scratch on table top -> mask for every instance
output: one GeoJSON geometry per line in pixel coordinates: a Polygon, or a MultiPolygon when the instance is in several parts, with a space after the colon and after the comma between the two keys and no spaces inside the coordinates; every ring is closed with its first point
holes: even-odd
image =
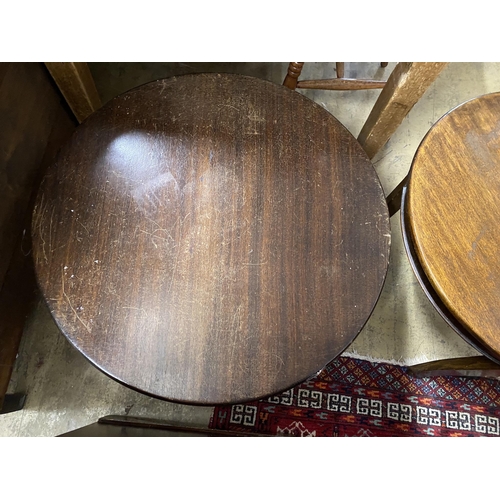
{"type": "Polygon", "coordinates": [[[90,234],[88,230],[81,222],[77,220],[77,221],[85,230],[90,237],[90,234]]]}
{"type": "MultiPolygon", "coordinates": [[[[140,229],[137,230],[152,237],[152,241],[154,237],[155,238],[165,241],[168,241],[167,238],[159,236],[155,234],[154,233],[161,230],[165,231],[167,230],[159,229],[158,229],[152,232],[150,232],[140,229]]],[[[167,235],[170,239],[174,240],[173,239],[167,231],[167,235]]]]}
{"type": "Polygon", "coordinates": [[[62,268],[62,293],[69,306],[77,318],[90,334],[92,333],[89,326],[84,322],[78,313],[73,306],[68,296],[65,291],[64,270],[64,268],[62,268]]]}
{"type": "Polygon", "coordinates": [[[477,250],[478,245],[480,241],[485,235],[489,230],[489,228],[487,227],[483,227],[483,228],[472,243],[471,245],[471,249],[468,253],[468,258],[471,259],[475,258],[477,250]]]}
{"type": "Polygon", "coordinates": [[[280,372],[285,365],[285,364],[283,360],[279,355],[275,353],[270,353],[279,360],[281,364],[280,365],[277,369],[277,370],[276,374],[280,372]]]}
{"type": "Polygon", "coordinates": [[[237,109],[236,107],[229,104],[219,104],[218,106],[219,108],[224,107],[229,107],[233,109],[235,109],[235,110],[240,112],[241,111],[238,107],[237,109]]]}

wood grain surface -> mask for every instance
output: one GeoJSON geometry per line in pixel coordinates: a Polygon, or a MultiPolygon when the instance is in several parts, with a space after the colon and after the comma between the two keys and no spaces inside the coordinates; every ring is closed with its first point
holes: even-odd
{"type": "MultiPolygon", "coordinates": [[[[475,335],[450,311],[434,288],[429,280],[419,259],[419,255],[415,246],[411,230],[411,224],[408,213],[408,185],[402,187],[401,200],[401,215],[400,213],[401,228],[405,250],[411,266],[414,273],[425,294],[435,309],[450,327],[466,342],[490,360],[496,363],[500,362],[495,352],[487,344],[483,342],[475,335]]],[[[388,201],[389,213],[391,213],[391,203],[388,201]]],[[[408,175],[405,180],[409,179],[408,175]]]]}
{"type": "Polygon", "coordinates": [[[467,357],[446,359],[423,363],[409,367],[409,372],[419,377],[453,376],[456,377],[472,377],[491,378],[500,379],[500,366],[496,363],[482,356],[476,356],[474,357],[467,357]]]}
{"type": "Polygon", "coordinates": [[[101,106],[101,101],[92,76],[87,64],[83,62],[45,62],[46,66],[74,114],[77,119],[80,123],[92,113],[101,106]]]}
{"type": "Polygon", "coordinates": [[[406,116],[438,76],[448,63],[438,62],[399,62],[393,70],[358,136],[358,140],[370,158],[374,157],[379,150],[386,144],[406,116]]]}
{"type": "Polygon", "coordinates": [[[29,231],[36,189],[47,166],[52,162],[57,151],[75,129],[71,112],[62,105],[63,100],[42,63],[0,63],[0,161],[0,184],[2,195],[0,202],[0,409],[7,390],[18,352],[25,323],[37,291],[32,261],[29,231]]]}
{"type": "Polygon", "coordinates": [[[161,80],[139,87],[109,102],[80,126],[47,175],[39,194],[32,225],[35,265],[39,283],[57,324],[69,339],[92,363],[120,382],[148,394],[178,402],[209,404],[250,400],[287,389],[313,375],[348,346],[363,327],[377,302],[387,272],[390,244],[389,218],[383,191],[371,163],[353,136],[330,113],[295,91],[258,79],[235,75],[199,74],[161,80]]]}
{"type": "Polygon", "coordinates": [[[338,90],[352,90],[375,89],[383,89],[386,83],[385,81],[365,79],[365,80],[358,79],[340,78],[317,80],[302,80],[297,82],[297,88],[304,89],[338,90]]]}
{"type": "Polygon", "coordinates": [[[453,315],[481,342],[490,347],[496,357],[500,360],[500,310],[498,306],[500,298],[500,262],[498,249],[500,244],[500,92],[481,97],[465,103],[451,111],[435,124],[419,146],[412,165],[408,188],[408,219],[418,258],[433,288],[453,315]]]}
{"type": "Polygon", "coordinates": [[[298,80],[300,76],[304,63],[302,62],[290,62],[288,67],[287,74],[284,80],[283,85],[293,90],[296,89],[298,80]]]}

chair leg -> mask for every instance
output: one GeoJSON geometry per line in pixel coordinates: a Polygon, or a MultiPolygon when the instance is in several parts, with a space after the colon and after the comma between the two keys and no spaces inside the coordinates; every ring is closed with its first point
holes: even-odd
{"type": "Polygon", "coordinates": [[[406,116],[446,66],[445,62],[399,62],[393,70],[358,136],[358,141],[371,159],[386,144],[406,116]]]}
{"type": "Polygon", "coordinates": [[[284,80],[283,85],[293,90],[295,90],[297,86],[297,82],[302,70],[304,63],[302,62],[291,62],[289,65],[287,74],[284,80]]]}
{"type": "Polygon", "coordinates": [[[87,64],[82,62],[65,62],[61,63],[53,62],[47,62],[45,65],[74,114],[77,119],[80,123],[96,110],[101,107],[101,101],[92,76],[87,64]]]}
{"type": "Polygon", "coordinates": [[[344,78],[344,62],[336,62],[336,69],[337,77],[340,78],[344,78]]]}

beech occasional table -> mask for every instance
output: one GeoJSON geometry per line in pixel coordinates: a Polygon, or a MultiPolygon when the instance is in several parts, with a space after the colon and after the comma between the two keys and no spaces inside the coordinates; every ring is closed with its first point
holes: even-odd
{"type": "Polygon", "coordinates": [[[378,299],[387,273],[390,242],[389,216],[384,194],[371,162],[352,135],[326,110],[295,91],[256,78],[219,74],[199,74],[166,79],[144,85],[119,96],[89,117],[77,130],[46,175],[39,192],[33,218],[34,258],[39,285],[57,324],[69,341],[94,365],[118,382],[155,397],[190,404],[244,402],[282,391],[310,377],[345,350],[366,323],[378,299]]]}
{"type": "Polygon", "coordinates": [[[433,126],[419,146],[410,171],[409,180],[404,188],[401,214],[403,234],[410,261],[424,290],[438,311],[451,327],[475,348],[493,361],[500,362],[500,110],[500,92],[471,100],[450,111],[433,126]]]}

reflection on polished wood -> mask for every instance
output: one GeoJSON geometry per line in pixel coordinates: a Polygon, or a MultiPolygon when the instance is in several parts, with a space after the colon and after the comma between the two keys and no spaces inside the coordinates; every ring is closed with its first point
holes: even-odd
{"type": "Polygon", "coordinates": [[[379,296],[387,271],[390,241],[389,218],[383,192],[370,161],[353,136],[327,111],[303,96],[282,86],[253,78],[233,75],[201,74],[167,79],[142,86],[111,101],[83,122],[46,176],[38,197],[33,220],[34,259],[39,283],[55,320],[72,344],[100,369],[122,383],[153,396],[181,402],[207,404],[250,400],[287,389],[314,374],[351,344],[370,315],[379,296]]]}

